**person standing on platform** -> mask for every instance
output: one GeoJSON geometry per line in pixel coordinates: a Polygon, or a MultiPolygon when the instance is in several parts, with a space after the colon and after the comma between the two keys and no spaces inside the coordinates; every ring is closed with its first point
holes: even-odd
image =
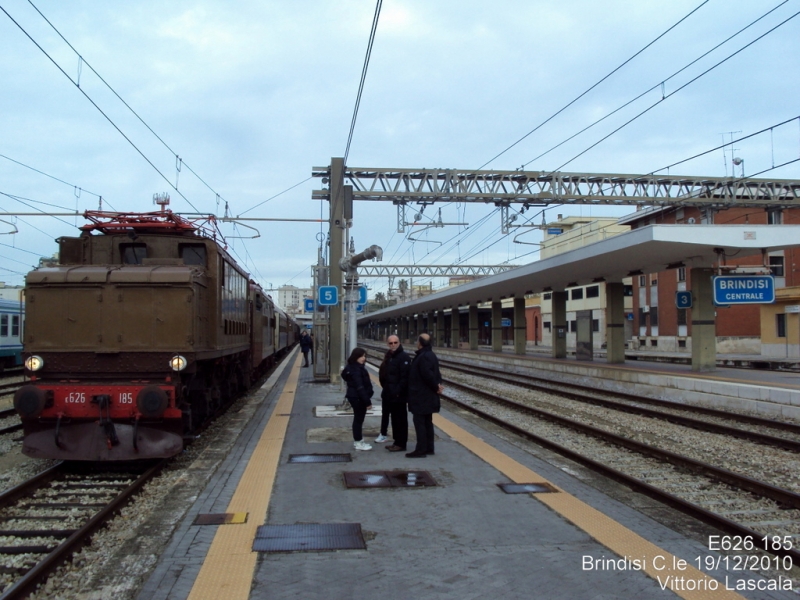
{"type": "Polygon", "coordinates": [[[408,420],[406,407],[408,396],[408,377],[411,358],[404,350],[397,335],[390,335],[387,339],[388,349],[379,370],[379,378],[382,389],[382,413],[380,434],[375,441],[380,444],[386,441],[390,419],[394,440],[392,445],[385,448],[391,452],[405,451],[408,437],[408,420]]]}
{"type": "Polygon", "coordinates": [[[357,347],[352,351],[345,367],[341,373],[342,379],[347,382],[346,397],[353,409],[353,421],[352,428],[355,450],[371,450],[372,446],[363,441],[362,427],[368,408],[372,406],[371,399],[373,395],[373,387],[368,373],[365,366],[367,354],[363,348],[357,347]]]}
{"type": "Polygon", "coordinates": [[[307,331],[303,330],[301,333],[299,344],[304,359],[304,363],[303,367],[309,367],[309,352],[312,348],[313,342],[307,331]]]}
{"type": "Polygon", "coordinates": [[[433,351],[429,334],[423,332],[418,339],[418,349],[409,369],[408,409],[413,415],[413,422],[417,438],[416,449],[404,456],[411,458],[418,458],[434,454],[434,432],[432,414],[440,412],[440,401],[439,394],[443,392],[442,378],[440,373],[438,359],[433,351]]]}

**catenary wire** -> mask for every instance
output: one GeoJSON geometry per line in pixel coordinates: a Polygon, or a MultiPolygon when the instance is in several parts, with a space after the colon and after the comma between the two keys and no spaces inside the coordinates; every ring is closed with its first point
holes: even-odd
{"type": "Polygon", "coordinates": [[[651,87],[607,114],[593,122],[577,132],[525,163],[523,167],[527,166],[531,163],[543,157],[597,125],[635,102],[651,92],[655,90],[707,56],[746,30],[751,27],[788,2],[788,0],[785,0],[707,51],[678,70],[657,84],[651,87]]]}
{"type": "Polygon", "coordinates": [[[27,1],[42,18],[69,47],[78,56],[82,63],[88,67],[98,78],[116,97],[142,124],[146,129],[150,131],[161,144],[180,161],[181,167],[187,168],[203,185],[217,196],[224,200],[221,195],[208,184],[204,179],[179,157],[177,152],[172,149],[163,138],[156,133],[150,126],[86,60],[72,45],[43,13],[35,6],[31,0],[27,1]]]}
{"type": "Polygon", "coordinates": [[[377,0],[371,29],[366,53],[362,69],[362,72],[350,127],[348,138],[344,155],[344,164],[346,164],[348,158],[353,135],[368,68],[380,14],[382,4],[382,0],[377,0]]]}
{"type": "Polygon", "coordinates": [[[505,149],[477,168],[481,169],[501,156],[538,130],[575,103],[634,59],[679,25],[706,4],[710,0],[704,0],[703,2],[658,36],[626,60],[579,95],[556,112],[542,122],[505,149]]]}
{"type": "Polygon", "coordinates": [[[0,9],[23,33],[53,64],[66,78],[70,80],[81,93],[120,134],[136,151],[164,180],[182,198],[197,212],[200,212],[189,199],[181,192],[177,188],[133,142],[120,128],[70,76],[18,22],[6,11],[4,7],[0,6],[0,9]]]}

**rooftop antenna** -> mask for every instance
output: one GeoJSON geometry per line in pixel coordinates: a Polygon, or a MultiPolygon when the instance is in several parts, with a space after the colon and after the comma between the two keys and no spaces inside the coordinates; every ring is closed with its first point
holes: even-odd
{"type": "Polygon", "coordinates": [[[166,212],[166,208],[170,203],[170,198],[169,194],[165,192],[166,193],[154,194],[153,199],[154,204],[159,205],[162,213],[166,212]]]}

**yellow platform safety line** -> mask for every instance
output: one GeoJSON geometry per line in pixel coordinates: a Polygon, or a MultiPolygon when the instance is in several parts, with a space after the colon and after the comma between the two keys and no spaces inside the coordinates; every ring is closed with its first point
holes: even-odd
{"type": "Polygon", "coordinates": [[[644,572],[661,583],[667,581],[666,577],[679,578],[697,583],[696,590],[688,591],[666,588],[685,600],[724,599],[742,599],[743,597],[734,591],[726,590],[724,585],[689,564],[682,570],[673,567],[678,558],[645,539],[596,509],[562,490],[532,470],[519,463],[439,414],[434,414],[434,425],[510,479],[513,483],[547,483],[558,489],[557,493],[531,494],[538,500],[575,525],[611,551],[630,560],[644,561],[644,572]],[[717,589],[705,589],[712,580],[716,582],[717,589]],[[665,568],[657,571],[656,566],[665,568]]]}
{"type": "Polygon", "coordinates": [[[242,476],[226,511],[230,513],[249,513],[250,517],[246,523],[232,527],[221,526],[217,531],[189,596],[189,600],[248,600],[258,555],[252,548],[258,527],[265,522],[266,516],[289,420],[295,398],[300,369],[300,355],[298,354],[279,399],[242,476]]]}

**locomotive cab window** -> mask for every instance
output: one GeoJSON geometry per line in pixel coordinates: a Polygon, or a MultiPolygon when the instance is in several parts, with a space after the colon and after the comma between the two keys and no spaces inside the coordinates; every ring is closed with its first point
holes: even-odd
{"type": "Polygon", "coordinates": [[[185,265],[193,265],[206,266],[206,247],[202,244],[180,244],[179,249],[180,255],[185,265]]]}
{"type": "Polygon", "coordinates": [[[123,264],[134,264],[139,265],[143,264],[145,258],[147,258],[147,248],[146,244],[120,244],[120,253],[123,264]]]}

